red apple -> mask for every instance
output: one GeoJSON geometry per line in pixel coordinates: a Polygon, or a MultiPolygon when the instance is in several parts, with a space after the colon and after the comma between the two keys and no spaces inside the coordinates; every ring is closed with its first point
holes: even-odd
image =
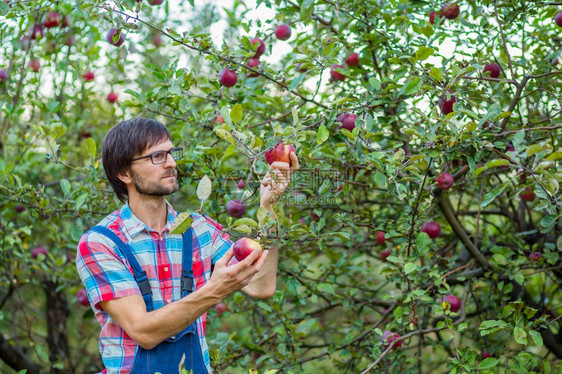
{"type": "Polygon", "coordinates": [[[435,21],[436,15],[437,17],[437,12],[433,11],[431,12],[430,12],[429,16],[429,20],[430,24],[432,24],[433,25],[435,21]]]}
{"type": "Polygon", "coordinates": [[[41,64],[40,66],[40,61],[36,59],[29,61],[29,68],[33,70],[34,72],[38,72],[40,70],[41,64]]]}
{"type": "Polygon", "coordinates": [[[438,237],[440,235],[441,231],[441,227],[440,227],[439,223],[432,221],[428,222],[426,222],[422,225],[421,230],[421,231],[426,233],[429,237],[433,239],[438,237]]]}
{"type": "Polygon", "coordinates": [[[67,39],[65,40],[64,44],[68,46],[71,46],[75,44],[76,43],[76,39],[74,35],[69,35],[67,39]]]}
{"type": "Polygon", "coordinates": [[[123,34],[122,29],[113,27],[111,28],[110,28],[106,35],[106,40],[111,44],[115,46],[120,46],[124,43],[125,38],[123,34]]]}
{"type": "Polygon", "coordinates": [[[341,129],[342,128],[348,129],[346,130],[352,131],[356,127],[355,122],[357,117],[358,116],[352,113],[341,113],[337,118],[337,122],[339,122],[342,124],[338,127],[341,129]]]}
{"type": "Polygon", "coordinates": [[[246,211],[246,207],[245,203],[237,199],[233,199],[228,202],[227,205],[226,209],[228,214],[233,217],[238,218],[239,218],[244,215],[245,211],[246,211]]]}
{"type": "Polygon", "coordinates": [[[528,257],[530,261],[536,262],[541,260],[542,256],[543,256],[541,252],[531,252],[528,257]]]}
{"type": "Polygon", "coordinates": [[[264,54],[265,50],[265,44],[262,39],[258,38],[254,38],[250,40],[251,45],[254,46],[257,42],[258,44],[258,46],[255,53],[254,57],[258,57],[264,54]]]}
{"type": "Polygon", "coordinates": [[[482,355],[482,359],[484,359],[492,357],[491,353],[487,351],[483,351],[482,355]]]}
{"type": "MultiPolygon", "coordinates": [[[[387,330],[388,331],[384,331],[381,340],[385,349],[395,340],[401,337],[400,336],[400,335],[387,330]]],[[[399,348],[402,344],[403,340],[401,340],[394,344],[393,349],[395,349],[399,348]]]]}
{"type": "MultiPolygon", "coordinates": [[[[250,59],[249,59],[246,66],[255,70],[256,70],[255,68],[260,65],[260,63],[259,58],[255,57],[250,59]]],[[[259,73],[251,72],[247,75],[250,77],[256,77],[260,75],[259,73]]]]}
{"type": "Polygon", "coordinates": [[[442,8],[440,14],[440,16],[444,17],[448,19],[454,19],[458,17],[460,12],[459,7],[458,5],[452,2],[447,2],[442,8]]]}
{"type": "Polygon", "coordinates": [[[376,239],[377,243],[381,245],[385,244],[386,239],[385,238],[385,233],[382,231],[377,231],[376,235],[376,239]]]}
{"type": "Polygon", "coordinates": [[[497,63],[494,62],[484,66],[483,73],[489,72],[489,76],[492,78],[498,78],[501,72],[501,68],[500,67],[497,63]]]}
{"type": "Polygon", "coordinates": [[[275,34],[278,40],[287,40],[290,38],[291,34],[291,28],[290,26],[286,24],[282,24],[282,25],[277,26],[274,31],[275,34]]]}
{"type": "Polygon", "coordinates": [[[79,303],[80,304],[84,306],[88,306],[90,305],[87,292],[86,289],[81,289],[77,292],[76,296],[79,303]]]}
{"type": "Polygon", "coordinates": [[[214,308],[216,312],[218,317],[220,317],[222,316],[224,312],[228,311],[228,309],[227,305],[221,302],[221,303],[216,304],[214,308]]]}
{"type": "Polygon", "coordinates": [[[111,103],[115,103],[117,101],[118,97],[118,95],[114,92],[110,92],[107,96],[107,101],[111,103]]]}
{"type": "Polygon", "coordinates": [[[21,204],[17,204],[19,205],[16,205],[15,210],[16,212],[21,213],[24,211],[25,211],[25,207],[21,204]]]}
{"type": "Polygon", "coordinates": [[[244,189],[246,184],[245,183],[243,179],[240,179],[237,184],[237,187],[240,189],[244,189]]]}
{"type": "Polygon", "coordinates": [[[219,124],[224,124],[225,122],[224,117],[222,115],[218,115],[215,119],[214,122],[221,123],[219,124]]]}
{"type": "Polygon", "coordinates": [[[43,25],[47,28],[53,28],[57,26],[58,26],[60,20],[59,15],[55,12],[47,12],[43,19],[43,25]]]}
{"type": "Polygon", "coordinates": [[[256,241],[249,238],[241,238],[233,244],[233,253],[236,259],[240,261],[244,260],[253,250],[258,250],[262,253],[262,248],[260,244],[256,241]]]}
{"type": "Polygon", "coordinates": [[[149,0],[148,3],[153,6],[155,5],[159,5],[163,3],[165,1],[163,0],[149,0]]]}
{"type": "Polygon", "coordinates": [[[38,246],[38,247],[33,248],[32,253],[32,257],[35,259],[37,259],[39,255],[47,256],[47,250],[46,248],[42,246],[38,246]]]}
{"type": "Polygon", "coordinates": [[[353,67],[358,66],[359,64],[359,58],[357,54],[358,53],[353,52],[346,58],[345,62],[348,66],[353,67]]]}
{"type": "Polygon", "coordinates": [[[341,73],[335,70],[339,68],[341,69],[345,69],[343,65],[333,64],[330,71],[331,79],[331,81],[341,81],[345,79],[347,77],[341,73]]]}
{"type": "Polygon", "coordinates": [[[519,196],[523,201],[530,202],[534,200],[536,196],[532,188],[526,188],[519,196]]]}
{"type": "Polygon", "coordinates": [[[233,71],[226,68],[224,68],[219,72],[219,76],[218,76],[220,84],[226,87],[230,87],[234,86],[237,82],[237,74],[233,71]]]}
{"type": "Polygon", "coordinates": [[[64,15],[59,25],[61,29],[69,26],[69,17],[65,15],[64,15]]]}
{"type": "Polygon", "coordinates": [[[5,69],[1,69],[0,67],[0,82],[4,82],[4,81],[8,80],[9,76],[7,71],[5,69]]]}
{"type": "Polygon", "coordinates": [[[385,250],[380,253],[381,260],[382,259],[384,262],[389,255],[390,257],[390,250],[385,250]]]}
{"type": "Polygon", "coordinates": [[[154,34],[152,38],[152,42],[154,46],[158,48],[162,45],[162,41],[161,36],[160,34],[154,34]]]}
{"type": "Polygon", "coordinates": [[[438,104],[441,110],[443,115],[446,115],[452,112],[453,112],[453,105],[456,101],[456,100],[455,96],[451,95],[449,100],[447,100],[447,95],[443,95],[440,99],[438,104]]]}
{"type": "Polygon", "coordinates": [[[436,180],[437,183],[440,189],[447,189],[451,188],[454,182],[454,176],[447,172],[442,172],[438,178],[436,180]]]}
{"type": "Polygon", "coordinates": [[[291,151],[296,153],[294,147],[291,145],[286,145],[282,143],[284,142],[279,142],[274,148],[269,150],[265,151],[265,158],[270,166],[273,162],[279,161],[284,162],[291,164],[291,160],[290,155],[291,151]]]}
{"type": "Polygon", "coordinates": [[[449,308],[452,312],[457,312],[459,311],[461,306],[461,302],[459,298],[453,295],[448,295],[443,298],[443,309],[445,310],[449,308]]]}
{"type": "Polygon", "coordinates": [[[93,81],[95,76],[94,77],[94,73],[92,71],[88,71],[83,75],[83,79],[87,82],[93,81]]]}
{"type": "Polygon", "coordinates": [[[32,27],[31,32],[31,38],[37,40],[42,39],[44,35],[43,27],[39,24],[36,24],[32,27]]]}
{"type": "Polygon", "coordinates": [[[554,18],[554,20],[557,26],[562,27],[562,11],[558,12],[554,18]]]}

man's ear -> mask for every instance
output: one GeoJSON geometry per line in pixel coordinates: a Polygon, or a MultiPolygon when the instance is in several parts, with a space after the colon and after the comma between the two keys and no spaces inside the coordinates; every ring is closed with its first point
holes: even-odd
{"type": "Polygon", "coordinates": [[[130,176],[130,172],[128,169],[120,173],[116,176],[126,185],[130,184],[132,181],[131,174],[130,176]]]}

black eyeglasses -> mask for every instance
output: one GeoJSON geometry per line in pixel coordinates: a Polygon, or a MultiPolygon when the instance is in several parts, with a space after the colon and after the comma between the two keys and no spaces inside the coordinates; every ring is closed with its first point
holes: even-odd
{"type": "Polygon", "coordinates": [[[168,151],[158,151],[145,156],[139,157],[132,160],[131,161],[139,160],[147,158],[151,158],[152,164],[156,165],[166,163],[168,154],[170,154],[174,160],[180,160],[183,156],[183,148],[179,147],[175,147],[168,151]]]}

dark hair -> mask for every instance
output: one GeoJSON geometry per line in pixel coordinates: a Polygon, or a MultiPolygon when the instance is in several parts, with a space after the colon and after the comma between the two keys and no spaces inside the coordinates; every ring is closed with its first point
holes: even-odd
{"type": "Polygon", "coordinates": [[[130,167],[133,158],[149,148],[166,140],[171,140],[171,135],[166,126],[155,120],[138,117],[123,121],[112,127],[105,136],[102,143],[102,162],[108,180],[110,184],[120,201],[124,202],[127,200],[128,192],[126,186],[118,177],[130,167]]]}

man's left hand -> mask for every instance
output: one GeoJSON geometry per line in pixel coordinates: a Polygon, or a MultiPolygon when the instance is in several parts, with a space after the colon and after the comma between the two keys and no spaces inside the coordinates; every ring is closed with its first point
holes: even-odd
{"type": "Polygon", "coordinates": [[[277,202],[290,183],[292,174],[295,171],[299,169],[299,163],[297,155],[292,151],[290,155],[291,161],[290,165],[288,162],[276,161],[271,164],[271,170],[267,172],[261,182],[260,191],[260,202],[261,206],[271,211],[271,206],[277,202]]]}

